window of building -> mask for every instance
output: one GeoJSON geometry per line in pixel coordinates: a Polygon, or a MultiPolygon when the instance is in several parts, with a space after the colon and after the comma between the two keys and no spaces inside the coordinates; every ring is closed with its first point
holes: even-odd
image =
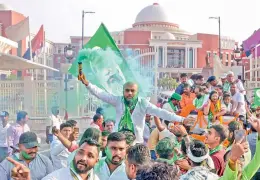
{"type": "Polygon", "coordinates": [[[120,40],[118,40],[118,44],[120,44],[120,40]]]}
{"type": "Polygon", "coordinates": [[[154,39],[157,39],[157,36],[154,36],[154,39]]]}
{"type": "Polygon", "coordinates": [[[226,54],[226,60],[229,60],[229,54],[226,54]]]}
{"type": "Polygon", "coordinates": [[[225,65],[228,66],[228,62],[226,62],[225,65]]]}
{"type": "Polygon", "coordinates": [[[207,57],[211,57],[211,52],[207,52],[207,57]]]}

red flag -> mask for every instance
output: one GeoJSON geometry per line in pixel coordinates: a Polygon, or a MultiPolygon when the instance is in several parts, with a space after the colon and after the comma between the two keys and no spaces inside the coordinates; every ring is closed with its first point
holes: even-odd
{"type": "Polygon", "coordinates": [[[65,120],[67,121],[68,119],[68,113],[66,109],[64,119],[65,120]]]}
{"type": "Polygon", "coordinates": [[[40,28],[40,29],[34,38],[33,37],[32,44],[32,52],[34,53],[39,49],[43,47],[44,39],[44,31],[43,24],[40,28]]]}

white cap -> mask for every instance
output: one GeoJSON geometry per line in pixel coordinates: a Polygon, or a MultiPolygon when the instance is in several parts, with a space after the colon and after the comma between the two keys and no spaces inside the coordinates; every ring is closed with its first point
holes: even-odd
{"type": "Polygon", "coordinates": [[[227,76],[227,74],[225,73],[220,76],[221,79],[225,79],[227,76]]]}
{"type": "Polygon", "coordinates": [[[234,75],[234,72],[230,71],[229,72],[228,70],[227,75],[234,75]]]}

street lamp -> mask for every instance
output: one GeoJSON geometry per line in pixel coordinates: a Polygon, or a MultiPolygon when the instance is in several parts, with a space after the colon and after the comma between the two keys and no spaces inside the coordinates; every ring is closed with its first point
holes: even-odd
{"type": "MultiPolygon", "coordinates": [[[[241,57],[242,52],[238,47],[238,45],[233,51],[234,55],[234,59],[237,63],[237,66],[239,66],[239,63],[242,59],[242,55],[241,57]]],[[[241,78],[243,83],[244,83],[244,64],[243,63],[241,64],[242,70],[242,74],[241,78]]]]}
{"type": "Polygon", "coordinates": [[[68,72],[67,72],[70,66],[72,58],[73,59],[75,55],[74,48],[75,47],[70,45],[72,44],[67,45],[69,46],[65,46],[64,51],[64,55],[66,59],[66,62],[64,66],[63,70],[65,74],[65,80],[64,78],[65,87],[64,92],[65,90],[65,108],[67,111],[68,107],[68,92],[67,94],[68,90],[68,72]]]}
{"type": "Polygon", "coordinates": [[[209,17],[209,19],[217,19],[219,24],[219,57],[221,60],[221,20],[220,16],[218,17],[209,17]]]}
{"type": "Polygon", "coordinates": [[[96,12],[86,11],[83,10],[82,13],[82,50],[84,47],[84,20],[85,14],[93,14],[96,12]]]}

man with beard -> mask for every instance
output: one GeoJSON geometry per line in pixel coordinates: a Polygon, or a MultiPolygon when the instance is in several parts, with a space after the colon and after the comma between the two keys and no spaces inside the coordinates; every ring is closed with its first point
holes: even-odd
{"type": "Polygon", "coordinates": [[[93,168],[98,161],[99,159],[99,151],[100,146],[97,141],[96,141],[92,139],[88,138],[83,141],[83,142],[77,151],[74,158],[69,167],[60,169],[56,171],[55,171],[44,178],[42,180],[71,180],[76,180],[74,179],[81,180],[100,180],[94,172],[93,168]]]}
{"type": "Polygon", "coordinates": [[[109,135],[107,141],[107,146],[105,150],[106,154],[106,157],[101,159],[97,164],[95,167],[95,172],[101,180],[128,180],[125,169],[125,165],[124,161],[126,154],[126,149],[127,145],[126,140],[126,136],[122,133],[118,132],[114,132],[109,135]]]}
{"type": "MultiPolygon", "coordinates": [[[[39,145],[37,140],[37,136],[35,133],[31,132],[26,132],[21,135],[19,139],[19,144],[18,144],[20,152],[15,154],[10,157],[19,163],[23,164],[29,168],[31,172],[31,180],[36,180],[41,179],[53,171],[53,167],[51,162],[48,157],[44,156],[45,155],[38,154],[38,149],[39,145]]],[[[11,171],[13,170],[14,164],[13,164],[7,160],[4,160],[0,165],[3,168],[0,168],[0,174],[1,180],[10,180],[12,175],[11,171]]]]}
{"type": "Polygon", "coordinates": [[[196,98],[194,99],[193,104],[196,108],[198,110],[203,110],[203,108],[208,101],[209,97],[208,95],[205,95],[203,87],[199,86],[198,85],[195,89],[196,98]]]}
{"type": "Polygon", "coordinates": [[[119,131],[123,129],[130,131],[136,136],[136,143],[143,143],[144,139],[143,140],[143,135],[145,123],[144,124],[146,114],[151,114],[149,115],[160,117],[158,118],[166,119],[170,121],[174,121],[182,123],[187,124],[191,123],[191,121],[195,121],[195,119],[189,118],[184,118],[179,116],[174,113],[169,112],[166,110],[161,109],[152,104],[144,98],[139,97],[138,92],[138,86],[136,83],[130,82],[125,83],[123,87],[123,96],[116,96],[112,95],[92,84],[87,80],[84,74],[78,77],[91,93],[101,100],[114,106],[116,110],[116,124],[115,128],[119,131]]]}

